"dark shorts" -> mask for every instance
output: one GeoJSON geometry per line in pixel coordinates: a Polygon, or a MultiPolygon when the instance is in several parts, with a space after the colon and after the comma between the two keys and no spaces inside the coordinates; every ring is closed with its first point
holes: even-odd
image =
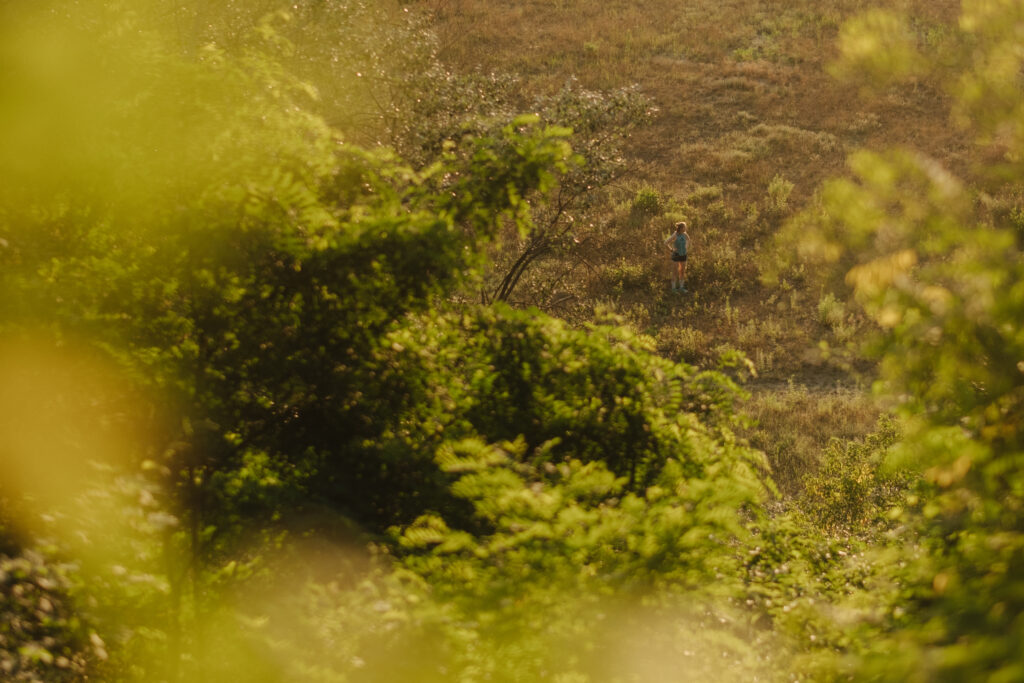
{"type": "Polygon", "coordinates": [[[683,254],[673,253],[671,257],[673,261],[680,262],[687,262],[687,255],[683,254]]]}

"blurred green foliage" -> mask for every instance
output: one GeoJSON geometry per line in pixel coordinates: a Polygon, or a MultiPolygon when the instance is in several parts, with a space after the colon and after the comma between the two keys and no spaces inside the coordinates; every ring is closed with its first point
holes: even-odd
{"type": "Polygon", "coordinates": [[[0,554],[0,674],[7,681],[79,681],[90,670],[90,665],[107,657],[103,641],[97,636],[86,631],[69,597],[69,582],[66,576],[68,569],[48,562],[38,553],[30,551],[13,555],[0,554]]]}
{"type": "MultiPolygon", "coordinates": [[[[933,162],[907,150],[882,153],[860,152],[849,159],[853,178],[828,182],[820,193],[819,204],[790,226],[790,236],[804,258],[840,264],[857,301],[877,325],[868,347],[881,359],[880,390],[897,400],[906,422],[906,437],[892,449],[887,467],[917,472],[921,483],[893,501],[888,517],[897,523],[905,550],[883,556],[890,579],[882,589],[882,605],[867,626],[863,656],[847,662],[857,677],[873,680],[1018,680],[1024,670],[1020,652],[1021,579],[1018,570],[1024,555],[1020,498],[1024,444],[1024,259],[1013,226],[979,219],[969,186],[933,162]]],[[[1024,100],[1018,87],[1021,3],[964,2],[958,37],[944,42],[942,77],[956,96],[954,110],[965,130],[987,145],[996,140],[1004,147],[1003,161],[971,180],[983,187],[1014,186],[1021,181],[1019,122],[1024,100]]],[[[868,64],[877,76],[923,76],[924,60],[894,16],[876,14],[844,30],[845,65],[868,64]]],[[[841,522],[850,523],[870,510],[828,502],[860,495],[866,505],[875,505],[860,485],[877,475],[843,465],[843,473],[817,485],[817,509],[841,522]],[[853,486],[848,496],[832,497],[830,489],[853,486]]]]}
{"type": "MultiPolygon", "coordinates": [[[[881,360],[881,390],[897,398],[904,417],[862,443],[832,444],[791,509],[777,509],[764,455],[735,437],[743,391],[725,372],[703,371],[656,357],[651,339],[602,322],[575,328],[534,310],[464,303],[499,236],[565,237],[564,211],[586,211],[586,187],[613,178],[615,146],[603,134],[647,105],[627,92],[607,98],[569,87],[530,117],[478,106],[456,116],[454,103],[512,87],[497,76],[459,81],[436,71],[430,38],[397,4],[300,2],[269,15],[251,3],[125,3],[112,1],[0,7],[0,637],[0,671],[9,679],[316,681],[544,680],[569,681],[778,679],[974,680],[1019,678],[1024,436],[1024,262],[1015,225],[982,222],[966,186],[926,159],[905,151],[854,154],[851,178],[832,181],[788,229],[796,258],[838,264],[856,300],[877,325],[870,347],[881,360]],[[566,122],[582,124],[576,153],[566,122]]],[[[959,58],[957,115],[1007,150],[992,182],[1017,183],[1024,151],[1016,125],[1024,98],[1004,81],[1020,70],[1018,3],[969,2],[957,37],[942,40],[945,60],[959,58]]],[[[924,64],[896,15],[876,13],[842,30],[846,74],[910,77],[924,64]]],[[[664,211],[659,193],[644,186],[629,205],[639,221],[664,211]]],[[[732,350],[723,359],[736,375],[751,364],[732,350]]],[[[781,210],[791,188],[779,177],[771,196],[781,210]]]]}

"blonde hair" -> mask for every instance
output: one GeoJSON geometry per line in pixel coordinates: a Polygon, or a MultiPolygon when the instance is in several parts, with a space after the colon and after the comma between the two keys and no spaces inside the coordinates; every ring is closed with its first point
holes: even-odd
{"type": "Polygon", "coordinates": [[[678,233],[680,228],[686,229],[688,227],[686,222],[684,221],[680,221],[675,224],[675,228],[677,233],[678,233]]]}

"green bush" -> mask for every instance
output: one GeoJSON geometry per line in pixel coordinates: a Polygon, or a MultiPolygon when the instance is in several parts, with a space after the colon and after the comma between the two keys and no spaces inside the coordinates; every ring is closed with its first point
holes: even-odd
{"type": "Polygon", "coordinates": [[[890,510],[901,505],[912,480],[911,473],[888,470],[883,466],[888,449],[898,442],[900,433],[893,418],[883,415],[876,432],[861,440],[846,442],[832,441],[822,454],[816,471],[803,477],[803,490],[798,502],[799,507],[821,528],[831,532],[856,533],[873,530],[888,524],[890,510]]]}
{"type": "MultiPolygon", "coordinates": [[[[396,533],[404,568],[427,581],[433,602],[446,605],[446,618],[437,625],[450,643],[468,636],[465,624],[475,624],[471,636],[478,645],[470,650],[449,650],[445,666],[451,672],[477,671],[501,679],[514,675],[532,680],[562,675],[567,680],[611,680],[585,653],[610,647],[605,634],[619,630],[592,622],[598,612],[623,610],[639,615],[648,611],[644,604],[657,605],[670,624],[696,617],[702,610],[708,616],[721,614],[725,607],[703,590],[713,579],[716,593],[741,593],[739,556],[728,547],[747,536],[738,513],[758,501],[760,488],[741,449],[680,445],[680,458],[670,457],[641,492],[632,493],[626,479],[613,474],[601,463],[555,458],[560,442],[548,442],[551,453],[539,461],[530,457],[526,441],[489,445],[475,440],[456,443],[438,452],[441,466],[459,476],[452,490],[471,502],[486,534],[472,535],[450,529],[441,516],[426,516],[396,533]],[[686,609],[687,602],[701,609],[686,609]]],[[[728,636],[730,643],[714,649],[756,661],[748,645],[713,620],[694,634],[688,650],[728,636]]],[[[667,649],[657,666],[677,666],[680,654],[667,649]]]]}
{"type": "MultiPolygon", "coordinates": [[[[399,418],[399,424],[442,425],[437,434],[445,439],[478,438],[489,444],[525,438],[528,455],[542,448],[545,458],[603,462],[617,476],[626,477],[631,487],[644,487],[679,448],[679,422],[698,415],[703,428],[720,435],[726,434],[736,419],[733,402],[743,395],[739,387],[723,375],[665,361],[651,353],[650,340],[622,328],[593,324],[580,331],[536,311],[518,312],[500,306],[432,316],[411,328],[395,331],[384,349],[381,366],[396,368],[396,376],[384,375],[399,383],[400,390],[424,400],[409,404],[411,413],[399,418]],[[421,406],[448,405],[446,414],[416,413],[421,406]]],[[[411,435],[405,447],[414,446],[417,437],[411,435]]]]}
{"type": "Polygon", "coordinates": [[[638,189],[635,193],[630,205],[630,218],[635,223],[643,223],[661,214],[664,209],[664,201],[660,192],[649,185],[645,185],[638,189]]]}
{"type": "Polygon", "coordinates": [[[794,188],[794,184],[785,179],[782,175],[776,174],[772,179],[768,186],[767,191],[766,208],[771,212],[776,213],[782,213],[787,209],[790,195],[794,188]]]}

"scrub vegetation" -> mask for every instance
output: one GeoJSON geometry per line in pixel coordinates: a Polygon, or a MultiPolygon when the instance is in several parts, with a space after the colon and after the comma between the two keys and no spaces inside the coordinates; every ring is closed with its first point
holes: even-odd
{"type": "Polygon", "coordinates": [[[1023,6],[1018,0],[890,3],[737,0],[728,3],[450,0],[314,2],[60,0],[0,6],[0,676],[7,681],[482,681],[1021,680],[1024,373],[1023,6]],[[688,294],[671,291],[665,238],[678,220],[689,224],[688,294]]]}

